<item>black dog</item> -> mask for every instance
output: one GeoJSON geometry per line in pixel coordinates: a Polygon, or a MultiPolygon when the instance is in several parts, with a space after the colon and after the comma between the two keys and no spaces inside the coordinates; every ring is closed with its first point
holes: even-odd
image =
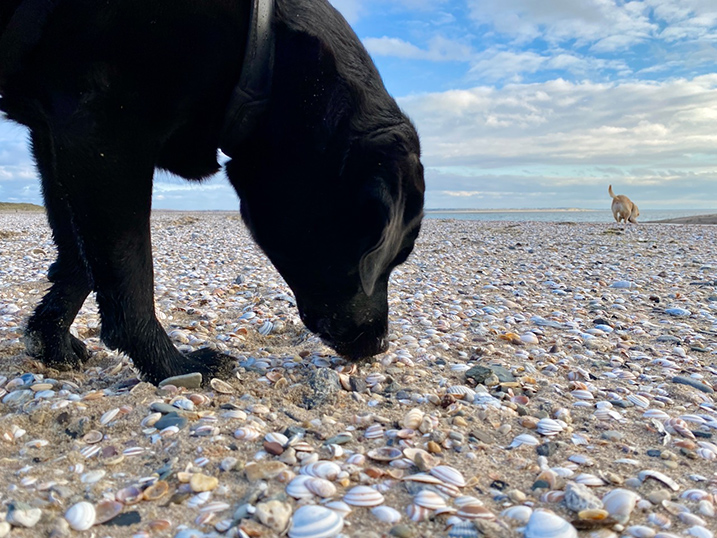
{"type": "Polygon", "coordinates": [[[0,4],[0,107],[10,119],[28,127],[58,256],[48,272],[53,285],[30,319],[25,333],[29,352],[54,368],[76,367],[88,358],[86,347],[68,329],[90,291],[95,291],[102,318],[102,341],[128,354],[146,379],[154,383],[169,376],[199,370],[207,376],[227,374],[228,358],[207,349],[185,356],[175,348],[155,317],[150,226],[152,179],[156,167],[195,181],[216,173],[219,146],[232,158],[225,170],[241,201],[241,213],[253,236],[294,291],[303,323],[341,354],[355,359],[376,354],[387,349],[387,286],[390,270],[407,259],[418,233],[422,214],[424,185],[417,132],[386,91],[371,59],[344,19],[324,0],[3,0],[0,4]]]}

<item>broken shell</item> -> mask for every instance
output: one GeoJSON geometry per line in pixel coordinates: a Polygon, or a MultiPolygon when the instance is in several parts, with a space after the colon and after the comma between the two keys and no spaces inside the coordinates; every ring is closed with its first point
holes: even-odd
{"type": "Polygon", "coordinates": [[[82,531],[87,530],[93,526],[96,521],[96,513],[94,505],[86,501],[82,501],[74,505],[67,510],[64,516],[70,526],[73,530],[82,531]]]}
{"type": "Polygon", "coordinates": [[[343,528],[344,524],[343,517],[331,509],[315,505],[305,505],[298,508],[293,515],[291,526],[288,532],[289,538],[331,538],[337,536],[343,528]]]}
{"type": "Polygon", "coordinates": [[[165,480],[160,480],[146,488],[143,492],[143,498],[148,501],[153,501],[159,499],[169,492],[169,485],[165,480]]]}
{"type": "Polygon", "coordinates": [[[381,505],[384,501],[384,496],[374,488],[360,485],[361,486],[356,486],[350,490],[344,495],[343,500],[348,504],[354,506],[362,506],[371,507],[381,505]]]}
{"type": "Polygon", "coordinates": [[[82,437],[82,441],[88,444],[94,444],[98,443],[103,440],[104,435],[100,432],[96,430],[91,430],[82,437]]]}
{"type": "Polygon", "coordinates": [[[540,509],[533,511],[525,528],[524,535],[525,538],[577,538],[577,531],[573,525],[550,511],[540,509]]]}
{"type": "Polygon", "coordinates": [[[418,408],[413,408],[405,414],[401,422],[400,423],[404,428],[408,428],[413,430],[417,430],[421,424],[424,416],[424,412],[418,408]]]}
{"type": "Polygon", "coordinates": [[[600,509],[603,505],[602,501],[590,491],[588,487],[583,484],[571,482],[567,484],[565,491],[564,501],[567,508],[575,512],[579,512],[590,509],[600,509]]]}
{"type": "Polygon", "coordinates": [[[413,504],[411,504],[406,508],[406,512],[408,516],[412,521],[417,522],[421,522],[430,517],[431,511],[430,509],[413,504]]]}
{"type": "Polygon", "coordinates": [[[638,472],[638,477],[643,483],[648,479],[653,479],[662,483],[667,486],[674,491],[678,491],[680,487],[675,481],[668,476],[658,471],[650,470],[646,470],[638,472]]]}
{"type": "Polygon", "coordinates": [[[217,392],[223,394],[231,394],[235,392],[234,388],[223,380],[216,378],[212,378],[210,381],[210,386],[217,392]]]}

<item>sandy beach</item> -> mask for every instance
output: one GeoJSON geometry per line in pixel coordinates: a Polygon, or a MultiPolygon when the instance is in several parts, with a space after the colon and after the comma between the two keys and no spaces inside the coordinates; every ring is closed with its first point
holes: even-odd
{"type": "Polygon", "coordinates": [[[390,289],[391,344],[388,352],[367,363],[353,364],[337,357],[301,324],[288,287],[252,242],[237,213],[157,213],[153,219],[156,302],[159,318],[178,347],[188,351],[211,345],[237,358],[234,376],[205,388],[170,385],[160,388],[139,381],[129,359],[105,348],[99,341],[99,317],[93,299],[88,299],[72,329],[94,352],[84,371],[59,372],[47,369],[23,353],[22,327],[48,285],[45,276],[55,252],[43,213],[0,213],[0,481],[0,537],[74,536],[127,537],[280,536],[447,537],[713,537],[717,496],[717,229],[717,214],[666,225],[644,223],[626,229],[600,224],[426,220],[413,256],[393,273],[390,289]]]}

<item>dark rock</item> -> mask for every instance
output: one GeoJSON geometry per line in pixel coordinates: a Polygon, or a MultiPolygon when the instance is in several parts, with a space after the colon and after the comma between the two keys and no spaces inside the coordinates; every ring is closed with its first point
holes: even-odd
{"type": "Polygon", "coordinates": [[[677,384],[682,384],[690,386],[696,389],[709,394],[713,394],[715,389],[695,379],[687,377],[679,376],[674,376],[671,381],[677,384]]]}
{"type": "Polygon", "coordinates": [[[163,415],[153,426],[158,430],[162,430],[170,426],[176,426],[180,429],[184,427],[187,423],[187,419],[185,417],[181,416],[175,411],[163,415]]]}
{"type": "Polygon", "coordinates": [[[557,443],[553,442],[547,442],[540,445],[536,446],[536,452],[540,455],[548,457],[549,456],[554,455],[557,451],[559,447],[557,443]]]}
{"type": "Polygon", "coordinates": [[[133,525],[141,522],[142,520],[141,516],[138,511],[132,511],[119,514],[114,518],[103,524],[113,526],[121,526],[121,527],[133,525]]]}
{"type": "Polygon", "coordinates": [[[333,370],[326,368],[319,368],[311,373],[307,381],[311,393],[305,396],[303,402],[306,409],[313,409],[334,400],[341,387],[338,374],[333,370]]]}

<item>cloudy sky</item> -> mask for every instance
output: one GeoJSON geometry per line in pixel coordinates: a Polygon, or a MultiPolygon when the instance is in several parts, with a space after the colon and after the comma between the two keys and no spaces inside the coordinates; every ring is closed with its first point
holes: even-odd
{"type": "MultiPolygon", "coordinates": [[[[644,209],[717,209],[717,1],[705,0],[331,0],[353,26],[375,60],[387,86],[418,127],[423,143],[423,160],[427,170],[427,208],[545,208],[560,207],[607,208],[607,184],[612,183],[616,192],[628,194],[644,209]]],[[[39,188],[25,145],[23,129],[0,123],[0,200],[40,202],[39,188]]],[[[221,174],[200,188],[164,174],[155,181],[155,208],[235,209],[239,203],[221,174]]]]}

